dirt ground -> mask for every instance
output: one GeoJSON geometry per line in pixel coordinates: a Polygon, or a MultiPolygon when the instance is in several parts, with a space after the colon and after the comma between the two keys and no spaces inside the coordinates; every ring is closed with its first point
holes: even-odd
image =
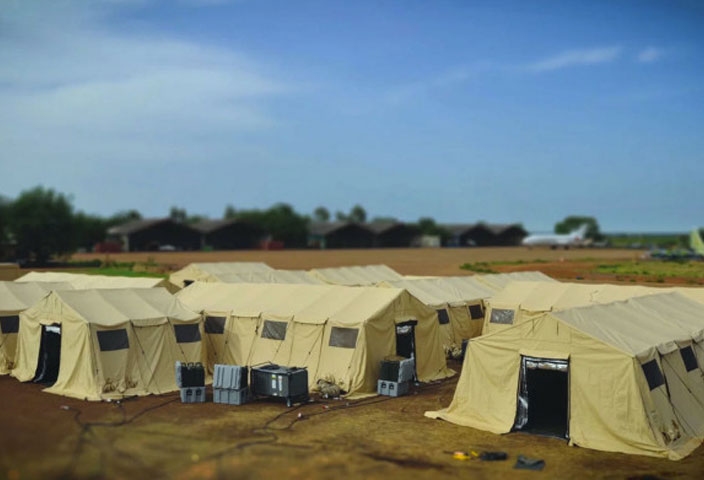
{"type": "MultiPolygon", "coordinates": [[[[306,269],[341,266],[385,263],[403,275],[459,275],[472,273],[459,268],[463,263],[490,262],[529,262],[540,260],[558,264],[588,258],[600,260],[626,260],[639,258],[642,251],[618,249],[574,249],[568,250],[530,249],[526,247],[488,247],[483,248],[370,249],[326,250],[293,250],[271,251],[254,250],[242,251],[184,252],[151,252],[104,254],[87,253],[74,255],[73,259],[78,261],[95,259],[120,262],[154,262],[172,269],[180,268],[193,262],[236,261],[259,261],[264,262],[275,268],[286,269],[306,269]]],[[[507,265],[503,268],[524,269],[527,265],[507,265]]]]}
{"type": "Polygon", "coordinates": [[[260,400],[239,408],[211,403],[182,405],[175,394],[126,400],[119,404],[85,402],[41,392],[40,385],[22,384],[7,376],[0,378],[0,396],[3,406],[0,410],[0,478],[25,479],[173,478],[182,480],[272,478],[300,479],[479,478],[586,478],[590,479],[699,478],[704,470],[704,452],[701,448],[680,462],[569,447],[563,440],[516,433],[496,435],[423,417],[423,412],[449,405],[457,379],[418,387],[414,394],[402,398],[374,397],[358,401],[318,401],[289,409],[282,403],[260,400]],[[448,451],[505,451],[508,455],[506,462],[456,461],[448,451]],[[543,472],[513,470],[518,454],[546,460],[543,472]]]}

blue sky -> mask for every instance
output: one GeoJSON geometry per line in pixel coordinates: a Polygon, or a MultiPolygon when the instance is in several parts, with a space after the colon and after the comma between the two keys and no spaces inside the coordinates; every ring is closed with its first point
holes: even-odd
{"type": "Polygon", "coordinates": [[[441,221],[522,221],[531,230],[549,230],[556,221],[571,213],[595,215],[606,231],[678,231],[704,224],[704,6],[698,1],[365,1],[183,0],[175,2],[128,0],[30,2],[7,0],[0,14],[0,192],[8,197],[38,183],[72,194],[77,208],[100,215],[135,207],[148,216],[163,216],[172,205],[217,218],[228,203],[240,208],[265,207],[282,200],[307,213],[322,204],[335,212],[361,202],[372,216],[394,216],[407,221],[430,215],[441,221]]]}

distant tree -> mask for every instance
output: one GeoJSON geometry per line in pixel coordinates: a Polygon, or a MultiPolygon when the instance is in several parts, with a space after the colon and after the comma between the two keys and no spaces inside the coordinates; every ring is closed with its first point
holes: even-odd
{"type": "Polygon", "coordinates": [[[318,222],[325,222],[329,221],[331,216],[329,211],[326,207],[322,206],[318,206],[314,211],[313,214],[313,219],[318,222]]]}
{"type": "Polygon", "coordinates": [[[283,203],[279,203],[266,210],[244,210],[238,212],[236,218],[241,219],[255,225],[259,226],[262,230],[270,235],[273,240],[281,241],[288,247],[302,247],[306,245],[308,230],[308,218],[297,213],[290,205],[283,203]]]}
{"type": "Polygon", "coordinates": [[[107,226],[110,227],[142,219],[142,215],[135,209],[119,211],[107,219],[107,226]]]}
{"type": "Polygon", "coordinates": [[[227,220],[236,218],[238,213],[234,206],[230,204],[226,206],[223,216],[223,218],[227,220]]]}
{"type": "Polygon", "coordinates": [[[585,237],[598,241],[604,238],[600,231],[600,229],[597,221],[594,217],[573,215],[567,217],[563,220],[555,225],[554,231],[558,234],[568,234],[578,229],[583,225],[587,224],[587,229],[585,237]]]}
{"type": "Polygon", "coordinates": [[[444,228],[436,223],[435,219],[428,217],[420,217],[417,224],[421,234],[425,235],[440,236],[443,242],[447,240],[450,236],[450,232],[449,232],[444,228]]]}
{"type": "Polygon", "coordinates": [[[345,222],[350,220],[348,215],[341,211],[337,211],[335,214],[336,221],[345,222]]]}
{"type": "Polygon", "coordinates": [[[105,240],[109,220],[103,218],[95,215],[90,215],[79,211],[74,217],[76,241],[77,246],[90,250],[96,244],[105,240]]]}
{"type": "Polygon", "coordinates": [[[366,222],[367,214],[365,209],[361,205],[357,204],[350,211],[348,216],[349,220],[355,222],[362,223],[366,222]]]}
{"type": "Polygon", "coordinates": [[[377,222],[398,222],[398,219],[394,217],[390,216],[378,216],[373,218],[372,217],[371,223],[377,222]]]}
{"type": "Polygon", "coordinates": [[[174,221],[180,223],[185,223],[187,219],[187,213],[186,209],[173,206],[170,210],[169,217],[174,221]]]}
{"type": "Polygon", "coordinates": [[[186,223],[190,225],[196,224],[208,219],[209,218],[205,215],[196,214],[192,215],[187,215],[185,223],[186,223]]]}
{"type": "Polygon", "coordinates": [[[72,205],[69,198],[51,189],[45,189],[41,186],[29,190],[23,191],[10,207],[9,224],[10,229],[17,243],[17,257],[35,260],[41,263],[45,262],[53,256],[69,254],[74,251],[77,245],[77,237],[75,233],[75,224],[72,205]]]}

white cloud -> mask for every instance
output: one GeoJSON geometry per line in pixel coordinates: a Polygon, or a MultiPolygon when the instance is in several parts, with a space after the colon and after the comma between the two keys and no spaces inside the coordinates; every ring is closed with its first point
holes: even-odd
{"type": "Polygon", "coordinates": [[[552,71],[571,67],[582,66],[597,65],[611,62],[617,59],[622,54],[622,48],[618,46],[610,46],[600,48],[569,50],[547,58],[540,60],[528,65],[527,69],[532,72],[538,73],[552,71]]]}
{"type": "Polygon", "coordinates": [[[638,54],[636,58],[638,62],[643,63],[651,63],[657,61],[662,58],[665,53],[663,49],[656,47],[651,46],[641,50],[638,54]]]}
{"type": "MultiPolygon", "coordinates": [[[[108,28],[109,11],[104,4],[92,11],[81,10],[69,28],[61,28],[73,10],[71,2],[62,2],[59,10],[48,12],[23,10],[19,7],[0,17],[0,21],[6,28],[0,31],[0,122],[3,126],[0,139],[9,158],[19,158],[32,169],[46,161],[47,152],[61,151],[67,157],[93,165],[112,161],[116,153],[104,147],[127,144],[135,162],[160,161],[153,153],[180,150],[186,159],[191,152],[200,154],[213,146],[213,142],[230,145],[232,152],[238,148],[232,141],[233,134],[270,128],[277,123],[267,108],[269,100],[294,90],[284,81],[279,80],[262,65],[239,53],[190,41],[149,34],[120,32],[108,28]]],[[[0,165],[0,177],[10,165],[0,165]]],[[[118,154],[124,163],[131,159],[118,154]]]]}

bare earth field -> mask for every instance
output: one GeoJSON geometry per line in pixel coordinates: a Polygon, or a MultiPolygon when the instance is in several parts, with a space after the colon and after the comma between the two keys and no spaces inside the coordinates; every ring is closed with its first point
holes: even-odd
{"type": "MultiPolygon", "coordinates": [[[[90,479],[113,478],[237,479],[274,478],[288,479],[447,478],[593,478],[606,479],[703,478],[704,454],[702,447],[680,462],[569,447],[562,440],[521,434],[496,435],[423,417],[423,412],[447,406],[451,400],[457,378],[417,388],[415,394],[400,398],[375,397],[359,401],[320,401],[289,409],[283,404],[261,401],[239,407],[212,404],[182,405],[175,394],[140,398],[116,403],[83,402],[42,392],[39,385],[21,384],[9,376],[0,377],[0,479],[90,479]],[[505,451],[510,456],[506,462],[455,461],[449,452],[456,450],[505,451]],[[519,454],[547,461],[543,472],[517,471],[512,468],[519,454]]],[[[401,249],[384,250],[189,252],[109,255],[109,260],[121,262],[157,262],[165,272],[195,261],[263,261],[274,267],[297,269],[342,265],[385,263],[404,274],[453,275],[473,273],[459,268],[462,263],[511,262],[489,265],[497,271],[538,269],[558,278],[582,278],[588,281],[619,281],[617,277],[591,278],[589,273],[597,263],[636,260],[640,253],[629,250],[580,250],[560,251],[513,248],[484,248],[480,249],[401,249]]],[[[83,254],[74,256],[75,261],[95,258],[106,259],[104,255],[83,254]]]]}
{"type": "Polygon", "coordinates": [[[0,411],[0,479],[62,479],[139,478],[214,479],[284,478],[288,479],[491,478],[593,478],[606,479],[701,478],[704,462],[702,448],[680,462],[567,447],[563,440],[520,434],[496,435],[423,417],[423,411],[445,407],[452,398],[456,379],[419,387],[416,394],[401,398],[377,397],[349,403],[343,401],[316,402],[288,409],[284,404],[260,401],[236,408],[212,403],[182,405],[175,394],[127,400],[119,404],[84,402],[41,392],[41,387],[2,376],[0,383],[3,407],[0,411]],[[491,462],[454,460],[449,452],[456,450],[503,451],[510,455],[507,461],[491,462]],[[543,472],[517,471],[512,468],[519,454],[546,460],[543,472]]]}
{"type": "Polygon", "coordinates": [[[172,269],[180,268],[192,262],[239,261],[259,261],[264,262],[275,268],[286,269],[303,269],[383,263],[405,275],[459,275],[472,273],[458,268],[465,263],[488,262],[531,262],[535,260],[545,260],[557,263],[561,263],[588,258],[603,260],[628,260],[638,258],[640,251],[615,249],[564,250],[534,249],[523,247],[488,247],[486,248],[367,249],[333,250],[293,250],[271,251],[252,250],[244,251],[182,252],[155,252],[104,254],[87,253],[74,255],[72,259],[78,261],[95,259],[122,262],[154,262],[172,269]]]}

